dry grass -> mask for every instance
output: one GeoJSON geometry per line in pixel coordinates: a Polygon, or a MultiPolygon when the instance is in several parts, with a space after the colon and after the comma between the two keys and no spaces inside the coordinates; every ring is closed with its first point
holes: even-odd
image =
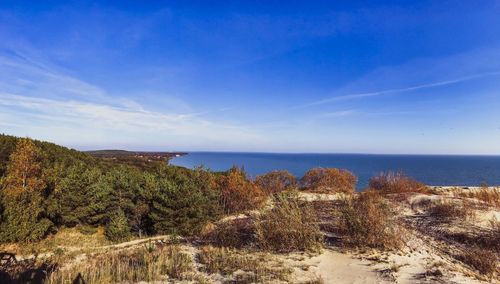
{"type": "Polygon", "coordinates": [[[386,172],[371,178],[369,182],[369,188],[375,190],[379,191],[382,193],[397,193],[414,192],[425,193],[429,191],[426,185],[406,176],[403,172],[386,172]]]}
{"type": "Polygon", "coordinates": [[[132,250],[119,252],[115,252],[93,256],[89,256],[86,260],[74,264],[67,267],[63,267],[50,275],[45,283],[71,283],[76,279],[82,279],[86,284],[99,283],[117,283],[147,281],[159,281],[163,279],[167,276],[174,279],[192,279],[193,263],[191,256],[185,253],[177,246],[169,246],[156,248],[151,246],[132,250]]]}
{"type": "Polygon", "coordinates": [[[212,228],[206,230],[202,233],[201,238],[204,242],[220,247],[242,248],[251,245],[254,241],[254,236],[252,220],[249,218],[239,218],[234,220],[222,221],[215,225],[212,225],[212,228]]]}
{"type": "Polygon", "coordinates": [[[430,215],[437,218],[448,221],[455,220],[462,220],[473,219],[474,215],[474,211],[468,205],[463,202],[444,201],[437,203],[430,206],[429,211],[430,215]]]}
{"type": "Polygon", "coordinates": [[[395,215],[390,206],[380,195],[372,191],[368,191],[350,199],[346,199],[342,205],[340,210],[339,227],[343,237],[343,244],[347,246],[383,248],[388,249],[399,248],[403,243],[404,231],[397,220],[395,215]]]}
{"type": "Polygon", "coordinates": [[[276,252],[309,251],[316,252],[322,249],[323,239],[317,221],[316,213],[308,203],[298,200],[297,196],[285,195],[283,194],[275,197],[275,207],[259,216],[254,225],[257,245],[261,249],[276,252]]]}
{"type": "Polygon", "coordinates": [[[463,262],[468,265],[475,269],[483,275],[490,277],[494,275],[497,270],[498,262],[498,258],[496,254],[488,250],[483,249],[478,247],[473,247],[467,249],[460,257],[463,262]]]}
{"type": "Polygon", "coordinates": [[[482,201],[491,206],[498,208],[500,208],[500,189],[496,188],[490,188],[484,187],[477,190],[459,190],[458,192],[458,196],[463,197],[475,199],[482,201]]]}
{"type": "Polygon", "coordinates": [[[81,228],[77,227],[73,228],[63,228],[53,235],[48,236],[47,238],[35,243],[25,244],[16,251],[20,254],[25,255],[33,254],[33,252],[41,253],[53,251],[60,247],[69,248],[90,248],[112,244],[106,238],[104,234],[104,230],[102,227],[96,228],[94,232],[91,234],[87,232],[82,233],[81,228]]]}
{"type": "Polygon", "coordinates": [[[203,269],[206,273],[211,274],[218,273],[224,276],[229,276],[233,278],[229,283],[266,283],[277,280],[288,281],[293,270],[283,267],[283,263],[276,260],[267,254],[250,255],[245,251],[241,251],[225,248],[219,248],[207,246],[201,248],[200,252],[197,256],[199,263],[203,264],[203,269]]]}

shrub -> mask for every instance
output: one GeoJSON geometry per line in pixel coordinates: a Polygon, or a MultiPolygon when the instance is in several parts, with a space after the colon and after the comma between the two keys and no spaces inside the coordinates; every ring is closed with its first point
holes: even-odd
{"type": "Polygon", "coordinates": [[[473,247],[467,249],[461,256],[461,260],[468,265],[472,267],[482,274],[490,277],[494,274],[497,269],[498,259],[495,253],[488,250],[482,249],[478,247],[473,247]]]}
{"type": "Polygon", "coordinates": [[[429,212],[431,216],[446,220],[451,220],[456,219],[465,220],[469,218],[473,217],[473,212],[470,207],[463,204],[464,203],[460,203],[449,201],[446,201],[435,204],[429,208],[429,212]]]}
{"type": "Polygon", "coordinates": [[[124,241],[130,238],[130,229],[128,225],[128,221],[123,211],[118,209],[116,212],[112,213],[107,224],[105,233],[107,238],[113,242],[124,241]]]}
{"type": "Polygon", "coordinates": [[[202,239],[206,242],[208,242],[216,246],[221,247],[241,248],[250,245],[254,240],[253,224],[251,218],[237,218],[237,219],[226,221],[220,221],[217,225],[213,225],[212,229],[202,235],[202,239]]]}
{"type": "Polygon", "coordinates": [[[243,170],[236,167],[234,167],[225,174],[220,176],[217,182],[217,187],[220,192],[220,203],[224,213],[229,214],[255,209],[259,207],[264,203],[266,196],[260,187],[248,180],[243,170]]]}
{"type": "Polygon", "coordinates": [[[394,213],[382,197],[375,192],[371,191],[367,191],[351,199],[346,199],[341,206],[339,224],[340,231],[343,235],[343,244],[349,246],[383,248],[398,248],[402,243],[402,230],[397,221],[394,213]]]}
{"type": "Polygon", "coordinates": [[[344,193],[353,193],[357,182],[357,178],[350,172],[346,170],[342,169],[330,168],[314,168],[305,173],[301,180],[302,187],[307,190],[319,192],[330,193],[335,193],[339,192],[344,193]]]}
{"type": "Polygon", "coordinates": [[[275,194],[279,193],[283,191],[290,190],[295,188],[297,184],[296,178],[292,174],[285,170],[281,171],[275,171],[262,175],[256,177],[255,182],[258,185],[268,194],[275,194]]]}
{"type": "Polygon", "coordinates": [[[425,184],[419,182],[405,175],[401,172],[386,172],[371,178],[369,182],[369,188],[385,193],[393,193],[416,192],[426,192],[427,188],[425,184]]]}
{"type": "Polygon", "coordinates": [[[275,207],[259,216],[255,223],[255,233],[258,246],[262,249],[277,252],[308,251],[317,251],[321,249],[322,243],[322,235],[318,226],[315,213],[308,204],[290,196],[282,194],[275,198],[275,207]]]}

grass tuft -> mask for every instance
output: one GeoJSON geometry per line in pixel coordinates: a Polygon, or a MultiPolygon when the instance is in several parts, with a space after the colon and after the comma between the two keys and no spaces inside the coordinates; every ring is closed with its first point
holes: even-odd
{"type": "Polygon", "coordinates": [[[73,264],[67,267],[63,267],[50,274],[45,283],[50,284],[74,283],[77,279],[87,284],[98,283],[115,283],[149,281],[148,282],[163,280],[167,276],[170,278],[181,280],[190,279],[190,274],[193,270],[193,262],[191,256],[181,251],[180,247],[176,246],[167,246],[154,249],[149,249],[145,247],[129,251],[124,251],[93,256],[88,256],[88,259],[73,264]]]}
{"type": "Polygon", "coordinates": [[[203,265],[202,269],[209,274],[213,274],[218,273],[224,276],[231,276],[234,281],[230,283],[266,283],[278,280],[283,281],[289,281],[292,270],[282,266],[284,264],[275,260],[267,254],[249,255],[246,251],[242,251],[226,248],[220,248],[209,246],[201,248],[197,257],[199,262],[203,265]]]}
{"type": "Polygon", "coordinates": [[[275,206],[258,217],[254,225],[257,244],[261,249],[280,253],[296,251],[305,251],[316,252],[320,251],[323,243],[323,238],[317,223],[317,217],[314,211],[308,203],[298,200],[298,198],[288,194],[282,194],[275,197],[275,206]]]}
{"type": "Polygon", "coordinates": [[[350,199],[346,199],[341,207],[339,225],[340,231],[343,235],[343,242],[345,246],[384,248],[387,249],[399,248],[403,242],[403,229],[399,224],[394,213],[387,202],[377,193],[372,191],[368,191],[350,199]]]}
{"type": "Polygon", "coordinates": [[[482,274],[491,277],[496,272],[498,263],[498,259],[496,254],[494,252],[477,247],[473,247],[467,249],[461,256],[461,260],[466,264],[470,266],[475,269],[482,274]]]}
{"type": "Polygon", "coordinates": [[[429,208],[429,212],[431,216],[444,220],[450,221],[453,220],[466,220],[474,217],[474,213],[472,209],[464,203],[460,202],[444,201],[439,203],[434,204],[429,208]]]}

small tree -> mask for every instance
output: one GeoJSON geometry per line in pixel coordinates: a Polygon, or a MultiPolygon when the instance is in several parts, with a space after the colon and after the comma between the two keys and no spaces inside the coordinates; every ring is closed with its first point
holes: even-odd
{"type": "Polygon", "coordinates": [[[45,183],[42,178],[41,157],[41,152],[35,145],[32,140],[26,138],[19,141],[14,152],[11,154],[6,177],[3,183],[2,197],[4,205],[3,219],[4,219],[1,230],[1,239],[8,241],[35,241],[40,239],[46,235],[52,224],[44,215],[45,211],[43,206],[45,183]]]}
{"type": "Polygon", "coordinates": [[[106,232],[105,230],[106,237],[110,240],[115,242],[128,240],[130,236],[130,230],[127,219],[122,209],[118,209],[113,213],[111,215],[106,226],[106,232]]]}
{"type": "Polygon", "coordinates": [[[255,182],[258,185],[268,194],[275,194],[279,193],[283,191],[294,189],[296,187],[297,183],[295,176],[285,170],[279,171],[273,171],[269,173],[262,175],[256,177],[255,182]]]}
{"type": "Polygon", "coordinates": [[[305,173],[301,180],[302,187],[307,190],[319,192],[331,193],[335,193],[339,192],[344,193],[351,193],[355,191],[355,187],[357,182],[357,178],[352,173],[348,171],[343,169],[331,168],[314,168],[305,173]]]}

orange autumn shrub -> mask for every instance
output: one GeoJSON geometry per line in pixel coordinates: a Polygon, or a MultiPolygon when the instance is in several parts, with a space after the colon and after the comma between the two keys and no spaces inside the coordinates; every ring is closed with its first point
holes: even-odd
{"type": "Polygon", "coordinates": [[[271,194],[275,194],[279,193],[283,191],[294,189],[297,184],[296,177],[289,172],[285,170],[279,171],[273,171],[263,175],[257,176],[254,182],[261,187],[266,193],[271,194]]]}
{"type": "Polygon", "coordinates": [[[314,168],[305,173],[301,180],[302,188],[306,190],[311,191],[326,193],[354,193],[357,181],[357,177],[349,171],[343,169],[331,168],[314,168]]]}
{"type": "Polygon", "coordinates": [[[248,179],[244,171],[236,167],[232,167],[226,174],[219,176],[217,183],[217,187],[220,192],[220,200],[221,206],[225,214],[230,214],[258,208],[263,204],[267,196],[260,187],[248,179]]]}
{"type": "Polygon", "coordinates": [[[376,190],[383,193],[393,193],[416,192],[427,192],[427,188],[426,185],[406,176],[403,172],[388,172],[384,172],[376,176],[371,178],[369,182],[369,188],[376,190]]]}

